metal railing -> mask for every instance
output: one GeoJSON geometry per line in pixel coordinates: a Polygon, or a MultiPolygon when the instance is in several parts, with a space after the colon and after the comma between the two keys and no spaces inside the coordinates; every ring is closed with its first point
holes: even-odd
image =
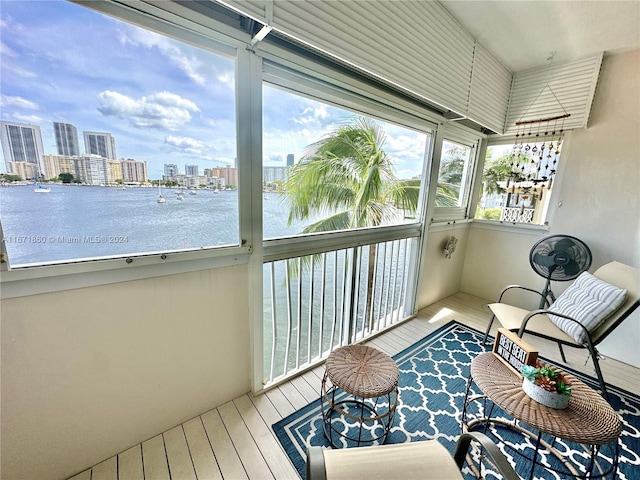
{"type": "Polygon", "coordinates": [[[402,238],[364,245],[359,245],[265,262],[263,267],[264,309],[263,339],[264,343],[264,384],[270,385],[299,372],[325,358],[335,348],[360,341],[397,323],[413,313],[414,284],[417,244],[417,236],[402,238]]]}
{"type": "Polygon", "coordinates": [[[535,211],[535,209],[533,208],[509,207],[503,207],[500,220],[502,221],[520,223],[532,223],[535,211]]]}

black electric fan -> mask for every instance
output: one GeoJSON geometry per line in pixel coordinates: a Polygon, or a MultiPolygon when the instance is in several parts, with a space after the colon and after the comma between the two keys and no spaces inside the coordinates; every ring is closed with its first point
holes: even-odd
{"type": "Polygon", "coordinates": [[[545,301],[549,296],[552,302],[556,300],[550,288],[550,281],[568,281],[576,278],[591,266],[592,256],[590,249],[583,241],[568,235],[552,235],[543,238],[533,245],[529,257],[530,263],[534,271],[546,279],[546,283],[542,293],[543,297],[539,308],[545,308],[545,301]]]}

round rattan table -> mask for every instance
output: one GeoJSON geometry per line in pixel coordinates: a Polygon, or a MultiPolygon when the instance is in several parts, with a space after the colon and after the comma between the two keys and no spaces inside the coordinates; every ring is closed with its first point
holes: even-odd
{"type": "MultiPolygon", "coordinates": [[[[516,429],[536,440],[536,455],[541,445],[558,458],[568,469],[567,474],[583,477],[583,473],[578,472],[551,444],[541,439],[542,433],[587,446],[591,453],[593,465],[601,446],[614,444],[615,457],[611,463],[611,471],[600,471],[598,475],[591,474],[592,478],[604,477],[611,472],[614,476],[617,468],[618,440],[621,433],[621,419],[609,404],[596,392],[570,373],[563,372],[572,391],[567,408],[558,410],[543,405],[530,398],[522,389],[522,378],[516,374],[490,351],[476,356],[471,363],[471,370],[463,412],[463,429],[470,429],[479,424],[494,423],[516,429]],[[491,410],[483,417],[469,420],[467,410],[469,403],[483,398],[487,399],[513,417],[514,423],[491,417],[491,410]],[[472,380],[482,391],[484,396],[472,398],[468,396],[472,380]],[[516,420],[522,422],[538,431],[537,436],[529,429],[519,428],[516,420]]],[[[535,465],[535,457],[532,463],[531,476],[535,465]]]]}
{"type": "Polygon", "coordinates": [[[325,365],[325,373],[322,381],[321,400],[324,434],[334,448],[346,446],[359,446],[365,444],[384,443],[390,429],[398,399],[398,388],[399,370],[392,358],[377,349],[362,345],[348,345],[334,350],[327,359],[325,365]]]}

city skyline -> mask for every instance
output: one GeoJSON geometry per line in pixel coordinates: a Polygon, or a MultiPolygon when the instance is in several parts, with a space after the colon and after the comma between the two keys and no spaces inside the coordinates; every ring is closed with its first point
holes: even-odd
{"type": "MultiPolygon", "coordinates": [[[[87,132],[109,132],[115,140],[119,158],[131,158],[148,163],[150,180],[162,178],[164,163],[198,165],[200,170],[226,164],[234,166],[236,161],[235,59],[186,44],[104,15],[83,6],[60,0],[4,2],[0,19],[3,32],[1,58],[2,71],[0,90],[1,120],[34,125],[41,129],[45,155],[58,152],[53,123],[69,124],[87,132]]],[[[263,166],[286,166],[289,153],[299,162],[306,147],[349,120],[355,113],[270,86],[265,83],[263,89],[263,166]]],[[[387,139],[385,149],[396,161],[399,178],[412,178],[422,173],[424,154],[424,134],[383,122],[387,139]]]]}

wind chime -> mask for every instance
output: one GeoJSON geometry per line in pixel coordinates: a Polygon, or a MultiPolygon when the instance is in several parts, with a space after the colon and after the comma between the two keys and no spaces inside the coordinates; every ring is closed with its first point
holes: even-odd
{"type": "Polygon", "coordinates": [[[532,205],[535,199],[542,200],[545,189],[550,190],[557,170],[557,165],[564,136],[564,121],[571,116],[564,108],[551,88],[548,82],[522,116],[515,124],[517,128],[516,139],[510,154],[510,171],[508,175],[506,187],[508,192],[515,197],[515,206],[520,203],[520,215],[524,213],[525,203],[527,199],[532,205]],[[531,120],[522,120],[546,88],[549,90],[564,113],[560,115],[531,120]]]}

